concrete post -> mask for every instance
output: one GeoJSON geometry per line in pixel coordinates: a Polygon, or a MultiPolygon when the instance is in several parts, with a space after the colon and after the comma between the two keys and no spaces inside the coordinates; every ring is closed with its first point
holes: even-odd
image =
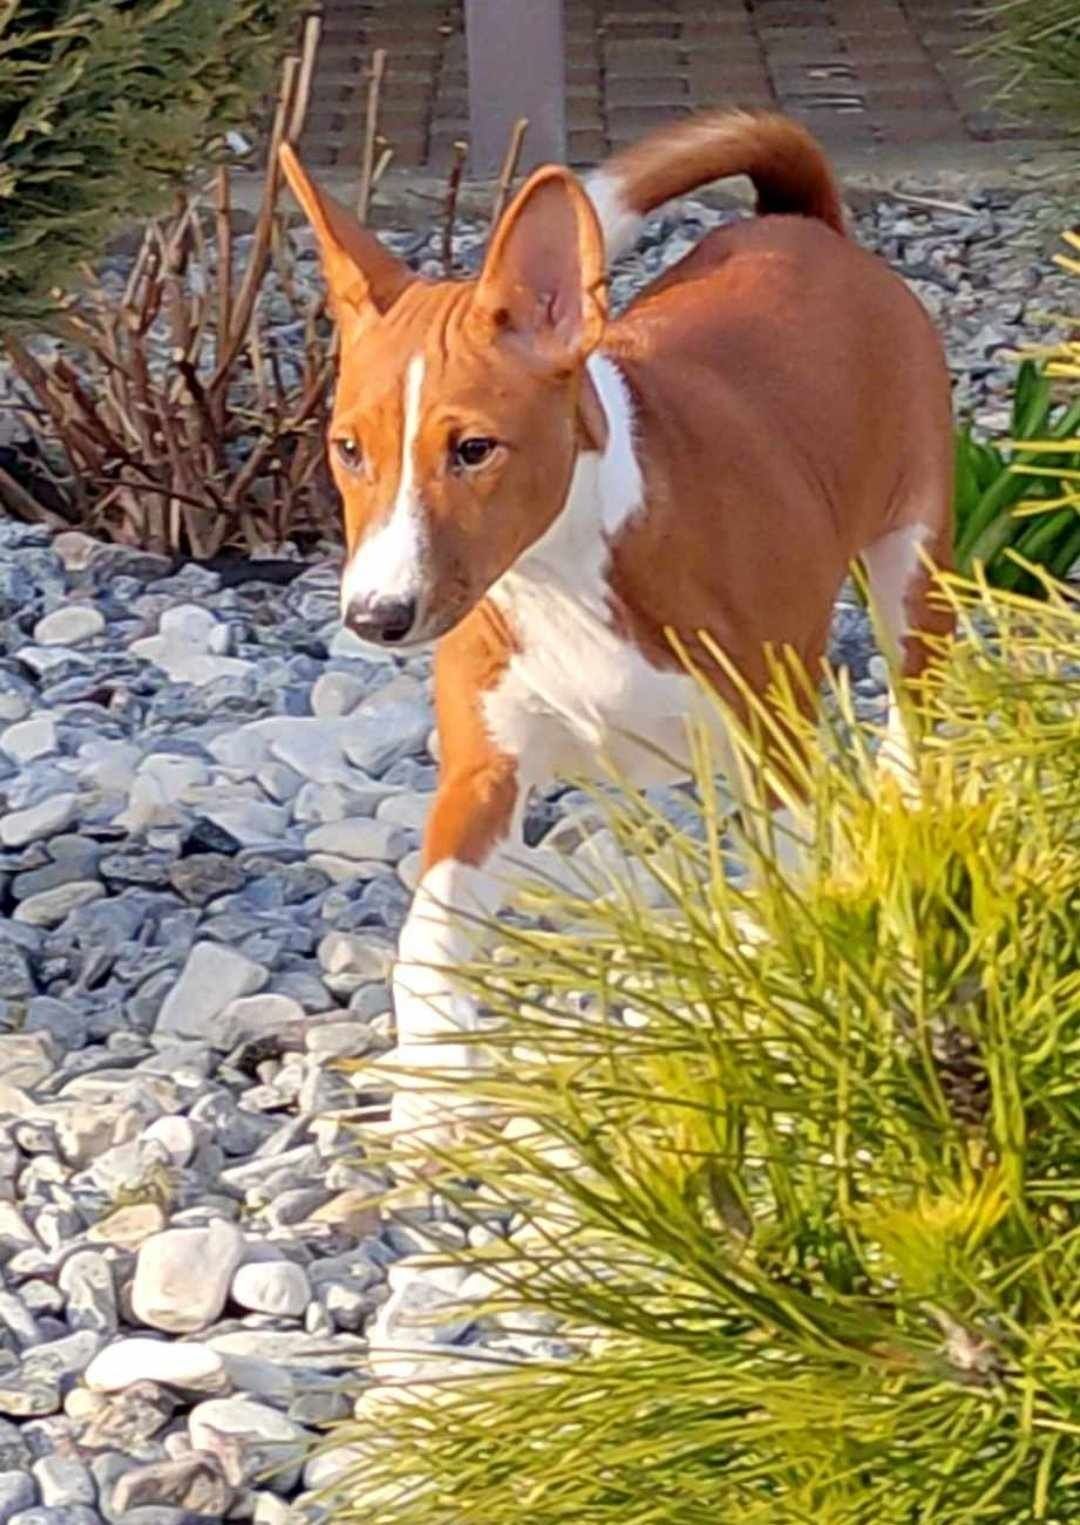
{"type": "Polygon", "coordinates": [[[498,172],[514,122],[524,115],[530,121],[520,166],[527,169],[546,162],[566,162],[565,56],[562,0],[465,0],[468,63],[471,172],[478,177],[489,177],[498,172]]]}

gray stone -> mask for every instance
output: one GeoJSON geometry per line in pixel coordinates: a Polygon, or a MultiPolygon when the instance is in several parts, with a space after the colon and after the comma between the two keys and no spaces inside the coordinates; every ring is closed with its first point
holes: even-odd
{"type": "Polygon", "coordinates": [[[308,832],[305,839],[305,845],[310,853],[330,853],[352,860],[374,862],[396,862],[409,850],[409,841],[402,829],[392,823],[370,818],[360,817],[322,825],[308,832]]]}
{"type": "Polygon", "coordinates": [[[34,806],[6,814],[0,821],[0,843],[7,847],[17,847],[55,835],[63,831],[74,819],[78,810],[78,796],[74,792],[51,795],[34,806]]]}
{"type": "Polygon", "coordinates": [[[235,999],[255,993],[265,985],[269,974],[265,968],[232,949],[210,942],[201,942],[193,947],[178,982],[162,1004],[155,1028],[158,1036],[176,1036],[214,1041],[220,1015],[235,999]]]}
{"type": "Polygon", "coordinates": [[[168,872],[169,882],[185,900],[194,905],[204,905],[219,896],[239,889],[246,879],[243,871],[234,860],[217,853],[197,853],[182,858],[170,865],[168,872]]]}
{"type": "Polygon", "coordinates": [[[168,1391],[144,1380],[125,1390],[102,1398],[100,1405],[87,1421],[80,1439],[83,1446],[90,1452],[114,1445],[124,1450],[126,1464],[148,1446],[170,1421],[177,1402],[168,1391]]]}
{"type": "Polygon", "coordinates": [[[140,1247],[131,1299],[133,1313],[140,1322],[170,1333],[191,1333],[205,1328],[221,1314],[233,1275],[242,1258],[244,1237],[233,1224],[219,1220],[202,1229],[171,1229],[149,1239],[140,1247]]]}
{"type": "Polygon", "coordinates": [[[306,782],[298,791],[293,806],[293,815],[296,822],[315,825],[372,815],[387,792],[383,786],[375,784],[357,786],[356,784],[306,782]]]}
{"type": "Polygon", "coordinates": [[[88,604],[70,604],[56,609],[38,621],[34,629],[34,639],[41,645],[77,646],[103,633],[106,627],[105,617],[98,608],[88,604]]]}
{"type": "Polygon", "coordinates": [[[45,996],[32,998],[29,1003],[23,1032],[48,1032],[61,1050],[81,1048],[86,1044],[88,1033],[88,1019],[85,1013],[70,1003],[45,996]]]}
{"type": "Polygon", "coordinates": [[[324,1063],[342,1059],[359,1057],[368,1052],[373,1045],[373,1035],[362,1022],[355,1020],[323,1023],[309,1028],[305,1036],[305,1045],[308,1052],[317,1062],[324,1063]]]}
{"type": "Polygon", "coordinates": [[[111,1501],[113,1510],[125,1519],[132,1517],[132,1512],[149,1505],[169,1505],[189,1510],[198,1515],[223,1520],[231,1506],[235,1490],[227,1483],[215,1458],[209,1454],[190,1454],[175,1459],[148,1463],[123,1474],[114,1485],[111,1501]]]}
{"type": "Polygon", "coordinates": [[[203,812],[206,818],[245,847],[257,847],[276,843],[283,835],[288,825],[289,813],[286,808],[250,798],[220,805],[204,805],[203,812]]]}
{"type": "Polygon", "coordinates": [[[266,1491],[260,1490],[249,1493],[252,1509],[251,1519],[254,1525],[297,1525],[297,1516],[285,1501],[266,1491]]]}
{"type": "Polygon", "coordinates": [[[18,1351],[24,1351],[42,1342],[43,1337],[33,1314],[21,1299],[13,1294],[5,1291],[0,1291],[0,1334],[6,1333],[18,1351]]]}
{"type": "Polygon", "coordinates": [[[258,730],[261,739],[265,737],[276,760],[287,765],[302,777],[316,783],[330,783],[348,779],[341,748],[341,726],[346,722],[302,717],[290,717],[275,721],[263,721],[245,730],[258,730]]]}
{"type": "Polygon", "coordinates": [[[62,1507],[74,1505],[94,1505],[96,1501],[96,1487],[88,1467],[77,1458],[60,1455],[44,1456],[34,1464],[33,1471],[38,1487],[42,1504],[51,1507],[62,1507]]]}
{"type": "Polygon", "coordinates": [[[421,753],[424,749],[431,724],[430,708],[425,703],[402,701],[364,705],[345,722],[348,728],[344,738],[344,749],[349,761],[374,778],[380,777],[398,760],[421,753]]]}
{"type": "Polygon", "coordinates": [[[356,1093],[346,1076],[323,1068],[319,1065],[308,1065],[298,1092],[297,1105],[303,1114],[328,1113],[351,1108],[356,1102],[356,1093]]]}
{"type": "Polygon", "coordinates": [[[284,1260],[249,1263],[240,1266],[234,1276],[231,1289],[232,1301],[252,1311],[291,1317],[301,1317],[311,1297],[310,1285],[306,1274],[301,1267],[284,1260]]]}
{"type": "Polygon", "coordinates": [[[393,965],[393,950],[386,944],[371,938],[333,931],[326,934],[319,943],[318,952],[319,961],[328,976],[338,978],[346,976],[354,981],[353,988],[360,984],[388,978],[393,965]]]}
{"type": "Polygon", "coordinates": [[[309,1459],[304,1468],[303,1480],[306,1488],[316,1492],[323,1490],[342,1478],[349,1469],[361,1467],[370,1458],[362,1446],[340,1446],[321,1451],[309,1459]]]}
{"type": "Polygon", "coordinates": [[[24,1419],[57,1413],[61,1406],[61,1394],[58,1382],[41,1379],[33,1380],[20,1371],[0,1373],[0,1414],[24,1419]]]}
{"type": "Polygon", "coordinates": [[[257,995],[240,998],[230,1003],[220,1015],[217,1032],[214,1041],[216,1046],[227,1051],[246,1040],[271,1035],[286,1034],[304,1019],[304,1010],[300,1003],[285,995],[264,992],[257,995]]]}
{"type": "Polygon", "coordinates": [[[88,1388],[97,1393],[120,1393],[138,1384],[150,1382],[185,1393],[213,1394],[221,1392],[228,1384],[222,1358],[206,1345],[196,1341],[170,1341],[134,1337],[121,1340],[102,1351],[87,1368],[85,1379],[88,1388]]]}
{"type": "Polygon", "coordinates": [[[53,1073],[58,1058],[58,1050],[53,1035],[45,1030],[27,1034],[0,1034],[0,1073],[8,1085],[32,1091],[53,1073]]]}
{"type": "Polygon", "coordinates": [[[303,783],[302,777],[291,768],[282,763],[269,761],[260,765],[255,772],[255,780],[263,791],[274,801],[283,805],[294,798],[303,783]]]}
{"type": "Polygon", "coordinates": [[[298,1002],[307,1014],[323,1012],[334,1006],[333,997],[316,973],[302,970],[290,970],[283,973],[276,973],[274,979],[275,993],[286,995],[298,1002]]]}
{"type": "Polygon", "coordinates": [[[14,911],[14,919],[34,926],[53,927],[62,924],[71,913],[80,907],[101,899],[105,894],[104,886],[98,881],[80,880],[63,884],[37,894],[21,902],[14,911]]]}
{"type": "Polygon", "coordinates": [[[346,1391],[330,1388],[299,1393],[289,1406],[286,1416],[300,1424],[319,1426],[349,1418],[352,1412],[352,1401],[346,1391]]]}
{"type": "Polygon", "coordinates": [[[6,938],[0,938],[0,998],[18,1000],[25,998],[34,992],[34,982],[26,952],[6,938]]]}
{"type": "Polygon", "coordinates": [[[53,717],[40,715],[16,723],[7,727],[0,736],[0,748],[16,763],[24,765],[56,752],[58,747],[56,725],[53,717]]]}
{"type": "Polygon", "coordinates": [[[164,1116],[152,1123],[143,1133],[142,1140],[147,1145],[160,1145],[173,1163],[180,1167],[186,1166],[195,1154],[199,1141],[199,1136],[189,1118],[181,1116],[164,1116]]]}
{"type": "Polygon", "coordinates": [[[0,1525],[8,1525],[14,1515],[33,1506],[36,1499],[36,1491],[33,1480],[28,1471],[0,1471],[0,1525]]]}
{"type": "Polygon", "coordinates": [[[362,703],[367,694],[367,686],[360,678],[345,672],[331,671],[321,675],[313,686],[311,696],[311,707],[314,715],[322,718],[347,716],[362,703]]]}
{"type": "Polygon", "coordinates": [[[21,1089],[0,1081],[0,1119],[8,1117],[23,1117],[33,1110],[33,1103],[25,1091],[21,1089]]]}
{"type": "Polygon", "coordinates": [[[195,757],[161,753],[146,758],[139,766],[130,786],[127,809],[116,817],[116,823],[134,835],[144,833],[156,827],[173,825],[184,818],[184,799],[188,790],[209,782],[209,772],[204,762],[195,757]]]}
{"type": "Polygon", "coordinates": [[[38,1248],[39,1241],[27,1222],[22,1212],[15,1204],[0,1197],[0,1259],[13,1257],[23,1250],[38,1248]]]}
{"type": "Polygon", "coordinates": [[[413,793],[405,791],[387,796],[376,808],[376,818],[414,831],[422,831],[429,816],[434,797],[431,793],[413,793]]]}
{"type": "Polygon", "coordinates": [[[104,1253],[92,1250],[82,1250],[69,1257],[60,1269],[59,1284],[67,1299],[67,1321],[74,1330],[85,1329],[102,1334],[114,1334],[118,1326],[118,1309],[112,1268],[104,1253]]]}
{"type": "Polygon", "coordinates": [[[385,982],[362,985],[354,990],[349,998],[348,1009],[358,1023],[370,1024],[368,1030],[372,1043],[378,1041],[378,1030],[374,1020],[391,1011],[391,1001],[388,987],[385,982]]]}
{"type": "Polygon", "coordinates": [[[284,1367],[316,1372],[341,1373],[352,1371],[367,1351],[366,1341],[350,1335],[341,1335],[330,1338],[314,1337],[298,1331],[244,1329],[207,1337],[206,1343],[227,1362],[234,1357],[253,1356],[284,1367]]]}
{"type": "Polygon", "coordinates": [[[24,1472],[29,1468],[32,1458],[30,1449],[19,1428],[8,1420],[0,1418],[0,1472],[8,1473],[13,1471],[24,1472]]]}
{"type": "Polygon", "coordinates": [[[209,1400],[197,1406],[189,1417],[189,1431],[193,1448],[216,1456],[228,1481],[234,1486],[245,1486],[269,1474],[272,1487],[285,1492],[297,1478],[309,1438],[304,1429],[268,1406],[242,1397],[209,1400]]]}
{"type": "Polygon", "coordinates": [[[19,1512],[10,1516],[9,1525],[102,1525],[102,1518],[96,1509],[84,1503],[51,1507],[43,1506],[33,1507],[19,1512]]]}
{"type": "Polygon", "coordinates": [[[69,1335],[35,1346],[24,1355],[22,1365],[23,1374],[30,1382],[55,1383],[64,1384],[84,1372],[104,1343],[100,1334],[90,1330],[79,1330],[69,1335]]]}

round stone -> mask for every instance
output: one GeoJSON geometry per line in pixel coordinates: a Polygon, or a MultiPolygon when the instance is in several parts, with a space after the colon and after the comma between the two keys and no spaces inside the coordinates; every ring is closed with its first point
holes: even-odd
{"type": "Polygon", "coordinates": [[[191,1412],[188,1431],[194,1449],[216,1455],[222,1464],[227,1480],[235,1486],[246,1486],[261,1475],[268,1474],[273,1485],[284,1492],[296,1478],[310,1437],[305,1430],[271,1408],[246,1398],[232,1397],[202,1402],[191,1412]]]}
{"type": "Polygon", "coordinates": [[[234,1275],[231,1290],[232,1301],[252,1311],[289,1317],[301,1317],[311,1298],[310,1284],[303,1268],[287,1260],[248,1263],[241,1266],[234,1275]]]}
{"type": "Polygon", "coordinates": [[[198,1141],[194,1127],[186,1117],[173,1115],[159,1118],[146,1129],[141,1137],[148,1142],[160,1144],[174,1163],[181,1167],[188,1164],[195,1152],[198,1141]]]}
{"type": "Polygon", "coordinates": [[[105,631],[106,621],[100,610],[89,604],[72,604],[55,610],[38,621],[34,630],[34,640],[43,645],[76,646],[92,639],[105,631]]]}
{"type": "Polygon", "coordinates": [[[60,926],[75,909],[105,897],[105,888],[99,881],[79,880],[59,885],[34,895],[19,903],[13,914],[13,920],[34,926],[51,927],[60,926]]]}
{"type": "Polygon", "coordinates": [[[222,1312],[233,1275],[243,1255],[244,1237],[235,1225],[218,1219],[205,1228],[170,1229],[147,1240],[139,1250],[131,1301],[133,1314],[139,1322],[170,1333],[189,1333],[208,1327],[222,1312]]]}
{"type": "Polygon", "coordinates": [[[52,795],[33,806],[6,814],[0,822],[0,842],[6,847],[17,847],[59,834],[74,820],[78,809],[78,797],[73,793],[62,793],[52,795]]]}
{"type": "Polygon", "coordinates": [[[219,1393],[228,1383],[222,1358],[208,1346],[199,1342],[178,1342],[134,1337],[121,1340],[107,1348],[94,1358],[84,1376],[85,1385],[94,1393],[119,1392],[140,1382],[147,1381],[186,1392],[199,1393],[219,1393]]]}
{"type": "Polygon", "coordinates": [[[0,748],[16,763],[25,764],[57,752],[57,736],[55,720],[50,716],[39,715],[8,726],[0,736],[0,748]]]}

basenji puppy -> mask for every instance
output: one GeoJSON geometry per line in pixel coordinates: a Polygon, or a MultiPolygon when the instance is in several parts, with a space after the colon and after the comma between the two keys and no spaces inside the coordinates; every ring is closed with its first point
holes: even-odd
{"type": "MultiPolygon", "coordinates": [[[[494,915],[501,899],[500,857],[518,837],[528,791],[556,777],[613,767],[636,785],[662,781],[670,771],[657,758],[685,756],[694,687],[671,637],[737,709],[740,694],[699,637],[706,631],[753,691],[768,682],[767,648],[789,647],[809,673],[820,669],[835,598],[854,559],[861,559],[884,632],[905,674],[917,674],[949,615],[931,599],[929,563],[948,565],[951,542],[952,436],[949,379],[941,344],[925,312],[897,275],[847,237],[838,189],[820,148],[801,126],[779,116],[721,112],[677,123],[616,154],[583,184],[557,165],[535,171],[497,224],[478,279],[434,281],[418,277],[307,175],[288,146],[282,166],[317,235],[340,336],[340,371],[329,434],[330,460],[346,513],[342,618],[360,637],[403,652],[433,642],[441,778],[424,839],[422,878],[401,938],[394,990],[400,1064],[417,1070],[470,1068],[476,1045],[454,1041],[477,1025],[473,1004],[454,989],[452,973],[471,947],[468,917],[494,915]],[[642,217],[670,199],[739,173],[755,185],[758,216],[717,229],[609,320],[606,264],[631,247],[642,217]]],[[[436,1091],[402,1087],[391,1109],[395,1129],[431,1124],[436,1091]]]]}

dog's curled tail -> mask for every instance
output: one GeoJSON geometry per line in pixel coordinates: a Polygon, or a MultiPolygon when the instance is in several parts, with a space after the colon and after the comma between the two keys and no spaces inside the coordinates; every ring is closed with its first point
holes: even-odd
{"type": "Polygon", "coordinates": [[[632,245],[642,218],[671,199],[728,176],[746,174],[757,191],[757,214],[788,213],[820,219],[840,234],[845,232],[840,195],[827,159],[813,136],[795,121],[777,114],[724,110],[701,115],[659,129],[632,146],[617,152],[584,182],[601,224],[609,260],[616,258],[632,245]]]}

